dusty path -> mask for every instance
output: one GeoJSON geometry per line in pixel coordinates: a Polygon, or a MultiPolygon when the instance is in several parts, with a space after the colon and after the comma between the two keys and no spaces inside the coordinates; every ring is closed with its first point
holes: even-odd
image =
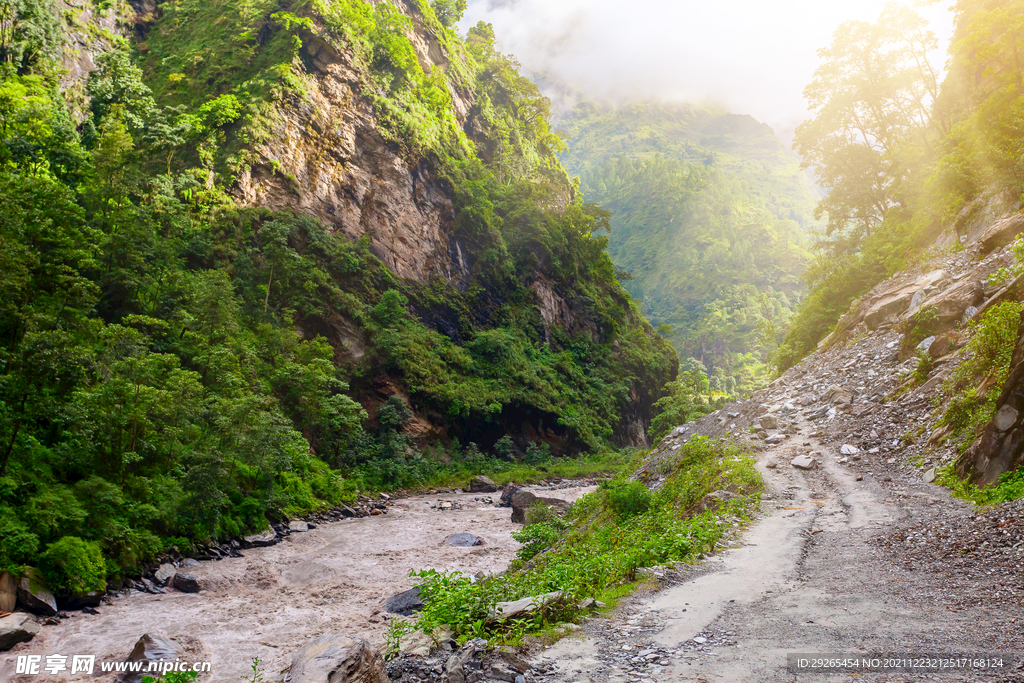
{"type": "MultiPolygon", "coordinates": [[[[903,524],[933,517],[937,506],[969,514],[971,507],[950,497],[946,489],[885,471],[861,475],[838,462],[840,456],[807,434],[813,429],[801,420],[800,433],[757,457],[768,487],[762,517],[743,535],[739,545],[709,560],[704,570],[665,589],[629,600],[610,619],[593,619],[579,636],[558,642],[538,659],[548,670],[547,680],[575,682],[675,681],[768,682],[774,681],[931,680],[931,675],[792,674],[786,669],[787,653],[926,652],[1002,652],[1022,650],[1023,613],[1018,604],[949,610],[944,602],[940,575],[898,568],[892,557],[879,547],[878,538],[891,535],[903,524]],[[822,464],[808,472],[789,465],[793,456],[817,449],[822,464]]],[[[943,674],[935,680],[1024,680],[1019,671],[995,676],[943,674]]]]}
{"type": "MultiPolygon", "coordinates": [[[[386,515],[326,524],[305,533],[293,534],[275,546],[246,550],[245,557],[205,563],[190,570],[199,578],[204,590],[198,594],[170,592],[161,596],[134,592],[99,608],[99,616],[76,612],[56,626],[46,626],[36,638],[0,656],[0,682],[15,680],[14,657],[19,654],[95,654],[102,660],[122,660],[141,635],[148,632],[169,636],[188,646],[190,659],[213,662],[207,683],[238,683],[254,657],[260,657],[268,681],[287,666],[294,652],[313,637],[328,631],[364,637],[380,645],[386,626],[380,610],[386,598],[413,585],[408,572],[430,568],[491,573],[505,568],[519,546],[510,533],[521,526],[510,522],[510,511],[475,499],[490,497],[497,503],[498,494],[445,494],[398,499],[386,515]],[[442,542],[449,534],[471,532],[486,541],[482,546],[467,548],[446,547],[442,542]],[[443,500],[462,504],[462,509],[441,512],[430,507],[443,500]]],[[[544,495],[573,500],[593,488],[579,487],[545,491],[544,495]]],[[[67,674],[22,676],[23,682],[70,681],[78,679],[67,674]]]]}

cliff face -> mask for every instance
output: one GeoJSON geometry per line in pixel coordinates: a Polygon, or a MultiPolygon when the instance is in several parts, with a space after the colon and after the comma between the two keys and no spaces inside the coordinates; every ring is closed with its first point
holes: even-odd
{"type": "MultiPolygon", "coordinates": [[[[276,122],[265,140],[254,146],[261,160],[240,174],[237,189],[243,204],[279,209],[289,209],[314,216],[352,240],[367,236],[372,250],[396,276],[424,282],[432,275],[458,280],[468,275],[462,247],[450,235],[454,217],[449,188],[438,178],[435,164],[427,157],[404,153],[383,137],[376,111],[362,95],[363,82],[350,54],[315,36],[307,35],[300,54],[309,86],[303,98],[285,102],[277,109],[276,122]]],[[[429,44],[419,33],[413,33],[425,71],[437,67],[444,61],[435,42],[429,44]]],[[[469,109],[454,87],[450,88],[455,112],[464,118],[469,109]]],[[[416,28],[423,30],[419,13],[416,28]]]]}

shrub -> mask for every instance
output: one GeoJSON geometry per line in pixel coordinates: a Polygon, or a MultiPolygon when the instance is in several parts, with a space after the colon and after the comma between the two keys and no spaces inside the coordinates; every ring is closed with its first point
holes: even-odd
{"type": "Polygon", "coordinates": [[[38,537],[29,531],[28,527],[18,520],[11,508],[0,506],[0,571],[11,571],[19,574],[22,566],[30,561],[37,551],[39,543],[38,537]]]}
{"type": "Polygon", "coordinates": [[[40,559],[40,567],[51,589],[74,594],[83,594],[93,591],[101,591],[106,589],[105,575],[106,567],[102,552],[98,543],[87,541],[71,536],[65,536],[49,546],[40,559]]]}
{"type": "Polygon", "coordinates": [[[644,484],[638,481],[616,481],[601,484],[601,489],[604,493],[610,509],[618,521],[622,522],[648,511],[652,503],[652,494],[644,484]]]}

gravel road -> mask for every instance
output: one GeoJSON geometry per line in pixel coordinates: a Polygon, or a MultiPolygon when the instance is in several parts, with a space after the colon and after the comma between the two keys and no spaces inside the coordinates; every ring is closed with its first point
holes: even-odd
{"type": "Polygon", "coordinates": [[[591,619],[579,635],[558,642],[536,658],[548,673],[541,680],[573,682],[740,681],[995,681],[1024,680],[1020,668],[998,672],[926,674],[794,674],[787,669],[787,653],[989,653],[1011,657],[1024,650],[1021,569],[1016,549],[1020,504],[983,514],[911,471],[902,474],[880,461],[886,455],[864,455],[855,469],[839,461],[842,456],[818,427],[800,418],[788,442],[758,453],[758,465],[769,487],[759,518],[732,547],[709,560],[701,570],[682,574],[675,582],[625,601],[611,618],[591,619]],[[795,456],[813,451],[819,466],[801,471],[789,464],[795,456]],[[975,530],[977,541],[963,545],[975,530]]]}

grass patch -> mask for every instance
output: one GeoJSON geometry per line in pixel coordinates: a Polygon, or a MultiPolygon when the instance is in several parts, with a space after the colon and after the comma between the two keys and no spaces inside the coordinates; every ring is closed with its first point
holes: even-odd
{"type": "Polygon", "coordinates": [[[996,410],[996,401],[1008,375],[1010,363],[1017,338],[1017,332],[1024,303],[1004,302],[993,307],[978,321],[970,323],[967,330],[973,336],[962,352],[964,359],[943,385],[941,401],[947,406],[938,424],[952,428],[951,436],[961,452],[972,442],[980,427],[992,419],[996,410]]]}
{"type": "Polygon", "coordinates": [[[959,498],[970,501],[979,506],[993,505],[1024,498],[1024,471],[1019,469],[1004,473],[1000,478],[996,486],[986,487],[980,487],[958,477],[954,466],[950,465],[939,473],[936,482],[951,489],[952,495],[959,498]]]}
{"type": "MultiPolygon", "coordinates": [[[[695,437],[674,456],[659,463],[657,474],[667,477],[658,491],[649,491],[641,484],[620,477],[577,501],[564,520],[540,518],[513,535],[525,545],[506,573],[475,582],[458,572],[429,570],[416,574],[426,605],[414,627],[427,631],[447,624],[460,640],[481,636],[495,643],[515,644],[525,636],[543,632],[553,624],[579,618],[575,605],[584,598],[620,596],[637,582],[637,569],[674,562],[691,562],[716,548],[727,532],[747,520],[760,499],[763,483],[748,452],[727,442],[695,437]],[[497,603],[551,592],[562,591],[565,599],[551,609],[520,621],[487,622],[497,603]],[[695,515],[698,504],[709,494],[723,489],[735,495],[695,515]]],[[[413,625],[404,620],[394,620],[388,639],[392,644],[413,625]]]]}

